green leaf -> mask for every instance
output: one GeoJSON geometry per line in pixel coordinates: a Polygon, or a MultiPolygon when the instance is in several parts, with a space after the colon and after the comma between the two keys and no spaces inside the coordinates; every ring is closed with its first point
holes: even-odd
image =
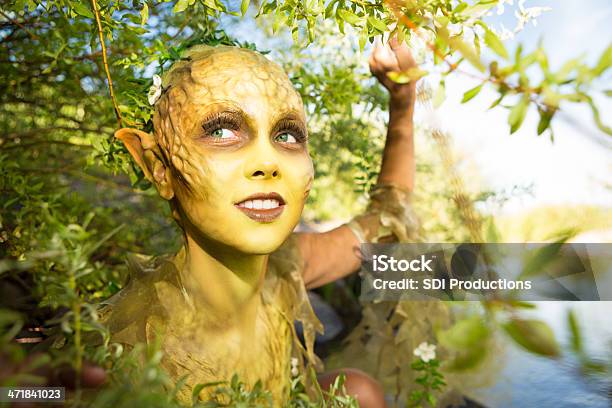
{"type": "Polygon", "coordinates": [[[369,24],[381,32],[385,32],[387,29],[387,25],[381,20],[374,17],[370,16],[367,20],[369,24]]]}
{"type": "Polygon", "coordinates": [[[469,62],[477,69],[481,72],[483,72],[486,70],[480,58],[473,47],[463,41],[459,36],[449,37],[448,32],[443,26],[438,29],[438,34],[441,35],[443,40],[447,42],[451,49],[457,51],[469,62]]]}
{"type": "Polygon", "coordinates": [[[187,8],[189,5],[189,0],[178,0],[175,5],[174,4],[173,11],[174,13],[178,13],[182,12],[187,9],[187,8]]]}
{"type": "Polygon", "coordinates": [[[509,303],[512,307],[516,308],[527,309],[535,309],[536,305],[535,304],[523,301],[515,300],[510,300],[509,303]]]}
{"type": "Polygon", "coordinates": [[[515,51],[514,60],[516,66],[518,67],[520,63],[522,57],[522,53],[523,49],[522,44],[519,44],[516,49],[515,51]]]}
{"type": "Polygon", "coordinates": [[[446,97],[445,86],[445,81],[440,81],[439,85],[433,97],[432,102],[434,108],[437,108],[441,106],[444,101],[446,97]]]}
{"type": "Polygon", "coordinates": [[[489,29],[485,29],[484,40],[486,45],[498,55],[505,59],[509,59],[509,55],[503,43],[495,33],[489,29]]]}
{"type": "Polygon", "coordinates": [[[603,74],[606,70],[612,66],[612,44],[610,44],[603,52],[599,59],[597,64],[593,70],[593,74],[596,76],[603,74]]]}
{"type": "Polygon", "coordinates": [[[276,33],[280,27],[281,25],[285,20],[285,15],[284,15],[280,12],[276,14],[275,14],[273,22],[272,31],[274,33],[276,33]]]}
{"type": "Polygon", "coordinates": [[[140,10],[141,22],[141,26],[145,25],[148,20],[149,16],[149,11],[148,4],[145,2],[141,11],[140,10]]]}
{"type": "Polygon", "coordinates": [[[460,350],[474,347],[480,344],[489,337],[489,330],[480,316],[474,316],[467,319],[460,320],[448,329],[439,332],[437,337],[441,345],[454,350],[460,350]]]}
{"type": "Polygon", "coordinates": [[[448,361],[449,368],[456,370],[466,370],[474,367],[482,361],[486,356],[487,344],[490,337],[490,331],[481,317],[474,316],[469,318],[461,320],[448,329],[437,333],[437,337],[441,345],[454,352],[453,358],[448,361]]]}
{"type": "Polygon", "coordinates": [[[570,337],[572,349],[576,352],[580,354],[583,350],[582,343],[582,338],[579,325],[577,319],[573,310],[569,310],[567,317],[568,321],[568,325],[570,329],[570,337]]]}
{"type": "Polygon", "coordinates": [[[364,31],[360,34],[358,42],[359,42],[359,46],[360,52],[363,52],[367,39],[367,33],[364,31]]]}
{"type": "Polygon", "coordinates": [[[537,134],[540,135],[547,129],[549,128],[551,120],[552,120],[555,111],[544,110],[540,109],[542,110],[539,110],[540,116],[540,118],[537,129],[537,134]]]}
{"type": "Polygon", "coordinates": [[[545,273],[548,267],[554,260],[558,258],[560,252],[564,244],[564,241],[560,241],[547,244],[527,254],[521,274],[519,275],[519,279],[523,279],[545,273]]]}
{"type": "Polygon", "coordinates": [[[336,2],[334,1],[330,1],[326,8],[324,12],[324,18],[327,19],[331,18],[331,17],[333,13],[333,9],[336,4],[336,2]]]}
{"type": "Polygon", "coordinates": [[[467,17],[475,17],[483,15],[487,11],[496,5],[497,1],[480,1],[475,4],[465,8],[461,14],[467,17]]]}
{"type": "Polygon", "coordinates": [[[568,79],[569,74],[573,71],[579,66],[580,62],[580,58],[576,58],[568,60],[561,67],[554,75],[557,82],[562,82],[568,79]]]}
{"type": "Polygon", "coordinates": [[[511,110],[508,119],[508,123],[510,126],[510,133],[512,134],[516,132],[520,127],[526,115],[528,109],[529,103],[529,97],[526,93],[515,106],[511,110]]]}
{"type": "Polygon", "coordinates": [[[505,94],[502,94],[490,105],[488,109],[491,109],[497,106],[501,103],[505,96],[505,94]]]}
{"type": "Polygon", "coordinates": [[[292,38],[294,43],[297,44],[299,40],[299,30],[297,26],[296,26],[292,28],[291,32],[292,38]]]}
{"type": "Polygon", "coordinates": [[[483,83],[465,92],[461,101],[461,103],[464,103],[474,98],[481,90],[484,84],[485,83],[483,83]]]}
{"type": "Polygon", "coordinates": [[[243,16],[245,16],[246,12],[247,12],[250,1],[251,0],[242,0],[241,2],[241,6],[240,8],[242,17],[243,16]]]}
{"type": "Polygon", "coordinates": [[[388,78],[395,82],[399,84],[405,84],[419,79],[427,74],[427,71],[417,67],[413,67],[405,71],[399,72],[388,72],[387,74],[388,78]]]}
{"type": "Polygon", "coordinates": [[[603,132],[607,134],[612,136],[612,128],[606,125],[602,120],[598,109],[591,97],[585,94],[582,95],[586,98],[586,100],[592,111],[594,120],[597,127],[603,132]]]}
{"type": "Polygon", "coordinates": [[[338,14],[341,19],[354,26],[358,25],[362,22],[362,18],[350,11],[345,9],[340,9],[339,11],[338,9],[338,14]]]}
{"type": "Polygon", "coordinates": [[[509,336],[518,344],[528,351],[540,355],[548,357],[555,357],[559,356],[560,352],[559,346],[555,338],[554,333],[550,327],[545,323],[540,320],[515,318],[502,326],[509,336]]]}
{"type": "Polygon", "coordinates": [[[82,3],[78,2],[73,2],[72,5],[72,10],[79,15],[80,15],[87,18],[94,18],[94,15],[91,10],[87,6],[82,3]]]}

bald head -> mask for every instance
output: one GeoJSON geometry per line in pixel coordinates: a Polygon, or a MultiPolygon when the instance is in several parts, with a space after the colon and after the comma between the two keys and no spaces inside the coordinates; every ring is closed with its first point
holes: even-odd
{"type": "Polygon", "coordinates": [[[264,116],[271,117],[280,112],[292,112],[305,121],[303,105],[301,98],[282,68],[259,53],[248,49],[231,46],[195,46],[185,52],[184,59],[175,63],[163,77],[163,86],[166,91],[156,105],[156,110],[153,118],[156,140],[171,156],[182,144],[180,139],[196,131],[206,111],[221,104],[240,110],[250,117],[264,116]]]}

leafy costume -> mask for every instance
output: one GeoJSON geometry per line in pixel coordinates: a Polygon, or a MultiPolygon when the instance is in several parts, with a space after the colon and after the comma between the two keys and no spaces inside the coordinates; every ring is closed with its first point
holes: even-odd
{"type": "MultiPolygon", "coordinates": [[[[152,343],[158,341],[164,354],[162,366],[172,379],[177,380],[188,374],[185,385],[179,392],[179,399],[187,402],[191,400],[192,389],[196,384],[227,380],[234,374],[251,387],[258,379],[262,381],[264,388],[271,391],[275,406],[282,406],[289,396],[291,358],[297,358],[302,368],[305,362],[320,370],[323,365],[314,353],[315,332],[322,332],[322,326],[312,310],[302,277],[304,265],[297,246],[297,236],[293,234],[278,250],[271,254],[258,308],[255,337],[248,340],[248,347],[225,331],[220,321],[216,333],[205,308],[187,292],[181,278],[186,253],[184,248],[176,256],[155,258],[133,255],[129,257],[130,279],[126,287],[106,302],[101,312],[101,319],[110,329],[112,341],[132,346],[138,343],[152,343]],[[303,324],[305,344],[301,344],[292,325],[296,320],[303,324]]],[[[388,240],[406,239],[416,232],[416,220],[409,204],[409,193],[392,186],[375,186],[371,194],[371,203],[366,213],[355,218],[349,225],[360,239],[367,239],[376,242],[382,237],[388,240]]],[[[215,387],[205,387],[199,395],[205,399],[215,387]]]]}

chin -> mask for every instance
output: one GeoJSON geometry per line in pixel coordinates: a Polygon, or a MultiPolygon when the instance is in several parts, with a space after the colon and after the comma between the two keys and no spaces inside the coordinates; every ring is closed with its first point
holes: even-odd
{"type": "Polygon", "coordinates": [[[273,234],[260,233],[246,234],[242,235],[241,240],[237,245],[234,245],[237,249],[246,254],[259,255],[263,255],[270,254],[277,250],[285,241],[292,231],[290,230],[284,234],[277,233],[273,234]]]}

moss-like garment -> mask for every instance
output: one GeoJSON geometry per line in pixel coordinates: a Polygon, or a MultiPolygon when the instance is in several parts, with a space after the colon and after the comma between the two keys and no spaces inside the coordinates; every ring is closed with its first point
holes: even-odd
{"type": "MultiPolygon", "coordinates": [[[[291,358],[296,357],[303,369],[305,361],[319,370],[322,364],[314,353],[315,331],[322,332],[322,326],[311,308],[302,276],[304,264],[297,247],[295,233],[276,251],[270,255],[265,281],[261,291],[254,331],[248,340],[227,329],[227,321],[216,321],[207,314],[206,308],[190,295],[181,280],[183,266],[185,262],[185,249],[181,250],[175,257],[148,258],[141,256],[130,256],[129,263],[132,274],[128,285],[108,301],[102,311],[102,320],[109,328],[113,341],[128,345],[140,343],[153,343],[157,337],[164,354],[162,366],[174,380],[189,375],[185,385],[178,397],[185,402],[191,401],[191,390],[196,384],[228,380],[235,374],[250,387],[259,379],[272,394],[275,406],[282,406],[288,397],[290,381],[291,358]],[[297,320],[304,326],[305,347],[300,343],[292,323],[297,320]]],[[[375,187],[371,193],[371,203],[366,213],[355,218],[349,225],[358,236],[371,242],[405,241],[416,232],[416,219],[410,205],[410,193],[388,185],[375,187]]],[[[200,396],[205,399],[212,390],[205,387],[200,396]]]]}
{"type": "MultiPolygon", "coordinates": [[[[302,367],[305,360],[311,365],[320,368],[320,362],[313,350],[315,331],[322,332],[322,326],[312,310],[302,278],[301,261],[295,242],[296,236],[292,235],[279,249],[270,256],[268,268],[260,299],[252,338],[245,339],[224,327],[224,321],[212,326],[205,309],[197,306],[197,300],[190,296],[180,280],[186,250],[182,250],[174,257],[150,258],[132,255],[129,260],[131,279],[125,288],[106,302],[101,314],[102,320],[109,328],[113,341],[127,345],[134,345],[138,343],[153,343],[157,337],[164,355],[161,365],[174,380],[188,374],[186,385],[179,394],[179,400],[190,402],[192,389],[196,384],[228,380],[236,373],[243,382],[251,386],[258,380],[262,381],[264,388],[271,391],[275,406],[282,406],[288,397],[290,382],[291,357],[297,357],[302,367]],[[302,346],[295,333],[293,323],[296,319],[303,324],[306,349],[302,346]]],[[[206,399],[212,388],[208,387],[201,392],[201,398],[206,399]]]]}

